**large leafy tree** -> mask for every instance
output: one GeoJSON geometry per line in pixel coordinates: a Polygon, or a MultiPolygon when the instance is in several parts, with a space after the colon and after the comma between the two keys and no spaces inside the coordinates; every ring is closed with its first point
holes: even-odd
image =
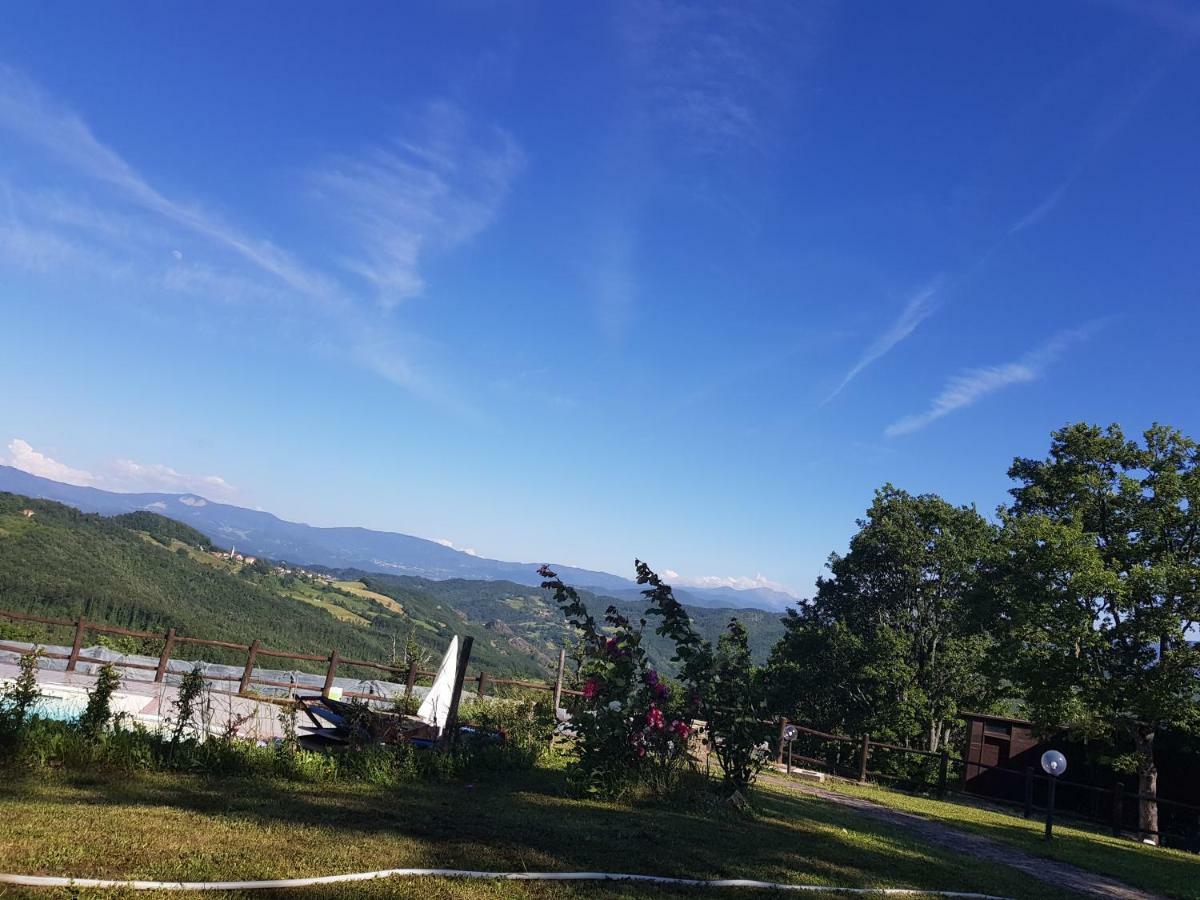
{"type": "Polygon", "coordinates": [[[1145,432],[1142,443],[1127,440],[1118,426],[1100,427],[1080,423],[1055,432],[1047,460],[1016,459],[1008,474],[1018,481],[1011,508],[1003,512],[1003,539],[992,580],[1007,635],[1001,654],[1009,674],[1023,691],[1031,716],[1042,726],[1066,726],[1095,735],[1128,742],[1139,781],[1139,827],[1151,839],[1158,830],[1154,741],[1164,728],[1194,729],[1200,722],[1197,694],[1200,654],[1190,640],[1200,616],[1200,453],[1195,442],[1174,429],[1156,425],[1145,432]]]}
{"type": "Polygon", "coordinates": [[[774,708],[826,726],[856,733],[868,732],[935,751],[944,747],[961,706],[987,706],[995,688],[978,670],[989,640],[981,617],[974,614],[972,602],[980,574],[995,531],[972,507],[956,507],[935,495],[914,496],[887,484],[876,492],[873,502],[844,556],[833,554],[829,562],[830,576],[818,579],[816,596],[788,612],[785,635],[773,650],[768,678],[774,708]]]}

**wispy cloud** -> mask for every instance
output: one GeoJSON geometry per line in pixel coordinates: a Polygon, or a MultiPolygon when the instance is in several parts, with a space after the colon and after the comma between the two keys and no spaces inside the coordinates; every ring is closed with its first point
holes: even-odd
{"type": "Polygon", "coordinates": [[[885,436],[892,438],[915,432],[952,413],[971,406],[987,396],[1010,386],[1034,382],[1042,377],[1047,369],[1071,346],[1090,337],[1101,323],[1093,323],[1082,328],[1061,332],[1043,345],[1015,361],[997,365],[967,370],[950,378],[925,412],[907,416],[889,425],[885,430],[885,436]]]}
{"type": "Polygon", "coordinates": [[[447,103],[434,103],[425,111],[416,136],[368,148],[356,155],[338,158],[310,175],[311,182],[333,216],[345,222],[355,249],[342,258],[345,268],[366,280],[375,290],[385,308],[423,292],[425,285],[420,269],[423,259],[430,254],[448,251],[470,240],[492,224],[525,160],[514,138],[502,129],[486,129],[478,135],[461,110],[447,103]]]}
{"type": "Polygon", "coordinates": [[[1035,207],[1019,219],[1010,227],[1008,234],[1012,235],[1024,230],[1035,224],[1054,210],[1062,199],[1070,185],[1071,179],[1060,185],[1035,207]]]}
{"type": "Polygon", "coordinates": [[[867,368],[912,334],[920,324],[937,309],[937,297],[943,285],[943,278],[938,276],[913,296],[893,324],[869,346],[859,359],[830,394],[824,399],[823,404],[830,402],[852,381],[867,368]]]}
{"type": "Polygon", "coordinates": [[[306,177],[314,218],[341,220],[342,249],[323,245],[304,259],[229,223],[222,217],[159,191],[118,153],[98,139],[85,121],[15,70],[0,65],[0,129],[39,151],[31,177],[0,184],[0,263],[60,276],[97,274],[205,302],[239,305],[247,318],[270,306],[273,326],[301,344],[367,370],[455,414],[471,410],[438,380],[426,358],[418,359],[414,348],[432,349],[385,314],[390,307],[425,290],[421,267],[430,257],[457,249],[494,223],[524,159],[515,140],[503,130],[481,128],[453,104],[432,103],[399,138],[326,163],[306,177]],[[331,251],[340,253],[334,262],[322,255],[331,251]],[[54,182],[53,191],[37,187],[54,182]]]}
{"type": "Polygon", "coordinates": [[[29,80],[11,68],[0,65],[0,126],[22,137],[77,172],[117,189],[126,200],[233,251],[257,267],[276,276],[292,287],[313,294],[324,293],[329,287],[325,280],[305,268],[269,242],[252,239],[195,207],[190,207],[170,199],[151,186],[115,151],[99,141],[78,115],[56,103],[29,80]]]}
{"type": "Polygon", "coordinates": [[[229,499],[237,494],[237,489],[220,475],[189,475],[162,464],[143,464],[127,459],[115,459],[106,464],[100,472],[94,472],[74,467],[59,461],[35,449],[25,439],[13,438],[7,445],[10,456],[1,462],[34,475],[64,483],[121,492],[197,493],[214,500],[229,499]]]}
{"type": "Polygon", "coordinates": [[[803,10],[772,2],[708,3],[682,3],[671,0],[651,0],[622,6],[620,28],[632,65],[644,123],[688,137],[677,144],[693,151],[716,152],[739,146],[765,144],[779,112],[790,102],[799,83],[798,71],[812,60],[829,16],[825,4],[807,4],[803,10]]]}

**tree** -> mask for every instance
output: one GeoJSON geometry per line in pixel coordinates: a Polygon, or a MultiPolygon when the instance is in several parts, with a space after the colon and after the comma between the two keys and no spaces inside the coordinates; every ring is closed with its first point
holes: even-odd
{"type": "Polygon", "coordinates": [[[1154,740],[1164,728],[1195,730],[1200,723],[1197,695],[1200,653],[1188,639],[1200,617],[1200,453],[1196,443],[1175,429],[1156,424],[1145,432],[1143,444],[1126,440],[1117,424],[1106,428],[1080,423],[1055,431],[1047,460],[1015,459],[1008,475],[1021,483],[1011,491],[1015,501],[1003,515],[1003,553],[998,556],[993,580],[1007,636],[1002,654],[1012,660],[1010,675],[1023,690],[1031,717],[1043,727],[1064,726],[1096,736],[1124,738],[1134,747],[1130,765],[1139,774],[1139,825],[1143,838],[1158,839],[1154,740]]]}
{"type": "Polygon", "coordinates": [[[785,635],[772,651],[768,675],[774,708],[826,727],[873,734],[936,751],[944,746],[961,707],[987,707],[997,690],[978,670],[990,640],[982,617],[976,614],[973,600],[984,563],[994,539],[994,529],[971,507],[955,507],[936,495],[913,495],[887,484],[879,489],[845,556],[830,555],[831,577],[818,578],[816,597],[787,612],[785,635]]]}

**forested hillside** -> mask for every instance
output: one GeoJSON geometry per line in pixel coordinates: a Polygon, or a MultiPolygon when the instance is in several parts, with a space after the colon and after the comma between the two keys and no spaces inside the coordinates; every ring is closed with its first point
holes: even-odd
{"type": "MultiPolygon", "coordinates": [[[[474,620],[490,623],[493,630],[510,631],[551,655],[570,637],[562,613],[555,604],[549,591],[505,581],[486,581],[455,579],[437,581],[407,576],[393,576],[342,569],[336,573],[339,578],[359,580],[370,589],[403,602],[419,603],[432,596],[444,607],[454,609],[474,620]]],[[[749,632],[752,654],[762,663],[784,631],[780,613],[751,609],[718,609],[688,606],[698,632],[714,642],[733,616],[742,622],[749,632]]],[[[636,623],[643,615],[647,603],[641,599],[617,599],[580,589],[579,593],[595,617],[600,618],[610,604],[636,623]]],[[[672,643],[652,633],[658,621],[652,618],[647,623],[643,640],[649,654],[660,668],[671,672],[672,643]]]]}
{"type": "MultiPolygon", "coordinates": [[[[277,649],[324,653],[335,647],[348,657],[388,661],[395,645],[400,656],[409,637],[431,658],[440,655],[453,633],[476,635],[475,663],[495,671],[532,675],[543,671],[532,655],[503,644],[491,645],[483,625],[461,622],[449,613],[416,628],[409,617],[330,585],[301,583],[299,579],[257,574],[250,566],[238,570],[206,553],[200,538],[184,542],[192,530],[148,512],[113,519],[80,512],[68,506],[0,493],[0,608],[58,617],[84,616],[89,619],[154,632],[174,625],[181,634],[246,643],[256,638],[277,649]]],[[[70,638],[66,633],[35,633],[29,627],[0,621],[0,635],[62,642],[70,638]]]]}
{"type": "MultiPolygon", "coordinates": [[[[290,564],[246,566],[217,556],[205,535],[179,522],[145,511],[109,517],[83,513],[61,504],[0,492],[0,608],[71,619],[81,614],[89,619],[153,632],[175,626],[181,634],[247,643],[256,638],[277,649],[324,653],[335,647],[345,656],[385,661],[410,654],[432,665],[455,633],[475,637],[472,665],[496,674],[550,675],[560,650],[572,637],[547,591],[510,582],[383,576],[351,570],[332,572],[332,583],[290,564]]],[[[783,630],[777,614],[754,610],[719,610],[694,608],[697,628],[713,639],[735,614],[749,627],[755,654],[763,660],[783,630]]],[[[66,643],[71,638],[65,629],[38,630],[0,620],[0,635],[66,643]]],[[[645,604],[584,594],[598,617],[611,602],[636,621],[645,604]]],[[[656,664],[670,672],[671,647],[654,634],[652,621],[647,627],[646,644],[656,664]]]]}

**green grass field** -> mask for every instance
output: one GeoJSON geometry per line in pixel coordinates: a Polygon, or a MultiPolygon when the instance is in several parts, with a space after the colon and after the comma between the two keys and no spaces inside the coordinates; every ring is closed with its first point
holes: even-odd
{"type": "MultiPolygon", "coordinates": [[[[405,867],[448,867],[506,871],[596,870],[702,878],[738,877],[835,886],[879,886],[978,891],[1018,898],[1064,897],[1005,867],[989,866],[919,842],[822,801],[763,790],[756,795],[757,815],[749,818],[732,810],[680,804],[631,806],[567,798],[562,771],[552,766],[525,773],[495,775],[478,783],[420,783],[393,791],[353,784],[320,785],[163,775],[111,776],[30,775],[0,784],[0,872],[167,880],[262,879],[405,867]]],[[[544,886],[514,883],[390,880],[385,882],[301,891],[301,896],[545,897],[694,896],[695,890],[656,890],[641,886],[544,886]]],[[[743,891],[725,891],[726,896],[764,896],[743,891]]]]}
{"type": "Polygon", "coordinates": [[[884,806],[905,811],[1014,846],[1034,855],[1069,863],[1087,870],[1111,876],[1141,889],[1171,897],[1200,898],[1200,856],[1183,851],[1145,846],[1132,839],[1115,837],[1103,830],[1090,828],[1073,821],[1068,825],[1056,821],[1053,842],[1044,841],[1044,818],[1024,819],[1017,812],[992,808],[966,797],[945,801],[904,793],[873,785],[865,786],[835,778],[822,786],[827,789],[867,799],[884,806]]]}

